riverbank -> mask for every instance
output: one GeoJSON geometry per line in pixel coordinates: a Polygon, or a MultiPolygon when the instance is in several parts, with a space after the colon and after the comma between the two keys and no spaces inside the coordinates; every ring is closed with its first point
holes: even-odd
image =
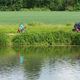
{"type": "Polygon", "coordinates": [[[57,25],[53,25],[47,24],[49,25],[45,24],[38,23],[36,24],[33,23],[31,24],[26,25],[27,28],[25,32],[23,33],[17,33],[18,25],[10,25],[12,26],[8,25],[3,26],[5,27],[0,26],[0,33],[5,33],[8,37],[9,41],[8,44],[11,45],[19,45],[30,46],[28,45],[35,46],[53,46],[62,45],[60,46],[69,45],[80,45],[80,40],[79,36],[80,38],[80,33],[74,32],[72,31],[73,27],[73,24],[57,25]]]}
{"type": "Polygon", "coordinates": [[[26,32],[22,34],[15,36],[12,41],[14,45],[36,45],[34,46],[38,45],[41,46],[39,45],[43,46],[47,45],[45,46],[59,45],[80,45],[80,33],[76,33],[61,31],[55,31],[53,32],[48,32],[36,33],[32,33],[26,32]]]}

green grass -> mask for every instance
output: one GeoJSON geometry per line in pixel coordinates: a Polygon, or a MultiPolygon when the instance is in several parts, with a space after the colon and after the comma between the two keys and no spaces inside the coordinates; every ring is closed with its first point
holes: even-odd
{"type": "Polygon", "coordinates": [[[40,33],[42,32],[38,33],[27,33],[29,32],[25,33],[24,33],[20,35],[15,36],[12,41],[13,41],[14,45],[47,45],[45,46],[50,45],[71,45],[71,41],[72,43],[71,38],[73,37],[71,33],[62,31],[55,31],[57,32],[53,31],[55,32],[50,32],[40,33]]]}
{"type": "MultiPolygon", "coordinates": [[[[52,32],[59,31],[72,32],[73,25],[54,25],[46,24],[36,23],[32,23],[25,26],[27,27],[26,31],[27,33],[32,34],[41,34],[42,36],[42,33],[48,33],[52,32]]],[[[9,44],[12,45],[12,43],[11,42],[16,35],[20,35],[20,33],[17,33],[17,30],[19,25],[15,24],[17,25],[12,24],[14,25],[0,25],[0,33],[4,33],[8,35],[9,37],[9,44]]],[[[31,39],[30,41],[32,42],[31,39]]],[[[36,36],[36,38],[37,38],[37,37],[36,36]]],[[[19,39],[19,38],[18,37],[18,39],[19,39]]],[[[20,41],[19,40],[19,42],[20,42],[20,41]]]]}
{"type": "Polygon", "coordinates": [[[17,12],[12,12],[8,11],[10,12],[0,12],[0,24],[6,24],[4,25],[10,24],[8,25],[14,24],[18,24],[22,23],[27,24],[34,22],[42,23],[49,24],[72,24],[76,22],[79,22],[80,20],[80,12],[67,12],[69,11],[63,12],[65,11],[62,12],[58,11],[60,12],[52,11],[54,12],[48,11],[23,11],[19,12],[21,11],[17,12]]]}
{"type": "MultiPolygon", "coordinates": [[[[71,32],[73,28],[73,24],[71,25],[56,25],[44,24],[36,23],[33,23],[26,25],[26,31],[31,33],[34,32],[34,33],[45,32],[57,31],[61,30],[62,31],[67,31],[71,32]]],[[[17,32],[19,25],[0,25],[0,33],[17,33],[17,32]]]]}
{"type": "Polygon", "coordinates": [[[0,25],[0,33],[16,33],[18,28],[18,25],[0,25]]]}
{"type": "MultiPolygon", "coordinates": [[[[36,40],[38,37],[40,41],[40,36],[45,35],[47,36],[45,37],[47,37],[44,41],[46,42],[46,39],[47,41],[47,43],[51,44],[49,43],[53,44],[53,40],[51,43],[50,40],[51,42],[50,38],[51,40],[51,35],[54,36],[53,33],[56,32],[56,35],[58,33],[59,36],[59,34],[58,32],[60,32],[61,36],[63,35],[63,40],[61,43],[62,45],[63,41],[64,41],[66,43],[64,40],[64,35],[65,33],[67,36],[67,33],[71,33],[71,35],[75,33],[76,34],[75,32],[72,32],[73,27],[75,22],[79,22],[80,20],[80,12],[59,12],[43,11],[32,11],[12,12],[8,11],[10,12],[0,12],[0,33],[6,33],[9,37],[11,43],[11,40],[13,40],[14,36],[19,35],[17,36],[22,36],[24,38],[22,35],[22,34],[17,33],[17,29],[18,29],[20,23],[24,23],[24,26],[25,24],[27,28],[26,31],[30,36],[32,36],[36,37],[36,40]],[[48,38],[49,38],[49,42],[47,39],[47,38],[48,38]],[[37,37],[36,36],[39,34],[39,36],[37,37]]],[[[71,41],[74,42],[75,42],[74,44],[78,44],[79,43],[77,40],[77,43],[74,41],[76,41],[76,37],[75,35],[74,40],[71,41]]],[[[19,41],[21,39],[23,43],[24,41],[24,40],[18,37],[19,41]]],[[[32,42],[32,40],[30,40],[29,43],[30,45],[32,42]]],[[[77,39],[78,41],[79,39],[79,38],[77,35],[77,39]]],[[[35,42],[34,38],[33,41],[35,42]]],[[[44,43],[45,42],[43,42],[40,44],[44,43]]]]}
{"type": "Polygon", "coordinates": [[[9,42],[8,37],[6,34],[0,33],[0,46],[7,46],[8,44],[8,40],[9,42]]]}

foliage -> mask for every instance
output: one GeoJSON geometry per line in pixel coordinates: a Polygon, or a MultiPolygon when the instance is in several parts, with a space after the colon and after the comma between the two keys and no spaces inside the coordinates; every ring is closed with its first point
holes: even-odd
{"type": "Polygon", "coordinates": [[[75,45],[80,45],[80,33],[76,33],[76,35],[75,33],[72,39],[72,44],[75,45]]]}
{"type": "Polygon", "coordinates": [[[0,46],[6,46],[8,43],[8,36],[6,34],[0,33],[0,46]]]}
{"type": "Polygon", "coordinates": [[[15,10],[18,11],[21,9],[23,0],[0,0],[0,10],[5,11],[7,10],[8,12],[8,10],[15,11],[15,10]]]}
{"type": "Polygon", "coordinates": [[[24,33],[20,35],[15,36],[13,39],[13,43],[19,45],[59,45],[66,44],[64,45],[71,44],[71,34],[69,32],[59,31],[55,31],[57,32],[52,32],[38,33],[24,33]]]}
{"type": "Polygon", "coordinates": [[[22,9],[23,8],[31,9],[32,7],[32,9],[35,8],[45,8],[49,9],[53,11],[58,11],[71,10],[80,10],[80,1],[78,0],[0,0],[0,10],[4,10],[3,11],[7,10],[16,11],[14,10],[18,11],[22,9]]]}

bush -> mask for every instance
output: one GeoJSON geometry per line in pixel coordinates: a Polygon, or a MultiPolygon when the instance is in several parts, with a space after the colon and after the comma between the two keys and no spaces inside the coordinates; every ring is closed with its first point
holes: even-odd
{"type": "Polygon", "coordinates": [[[80,45],[80,33],[77,33],[73,35],[72,41],[72,45],[80,45]]]}
{"type": "Polygon", "coordinates": [[[74,11],[74,7],[72,6],[68,6],[67,5],[66,10],[70,11],[74,11]]]}
{"type": "Polygon", "coordinates": [[[8,9],[8,7],[6,6],[0,6],[0,11],[7,11],[8,9]]]}
{"type": "Polygon", "coordinates": [[[8,36],[5,34],[0,33],[0,46],[4,46],[8,45],[8,36]]]}
{"type": "Polygon", "coordinates": [[[71,44],[71,33],[67,32],[60,31],[58,32],[52,32],[38,33],[24,33],[20,35],[15,36],[12,41],[14,43],[12,44],[21,45],[37,45],[35,44],[40,45],[60,45],[64,44],[68,45],[66,44],[71,44]]]}

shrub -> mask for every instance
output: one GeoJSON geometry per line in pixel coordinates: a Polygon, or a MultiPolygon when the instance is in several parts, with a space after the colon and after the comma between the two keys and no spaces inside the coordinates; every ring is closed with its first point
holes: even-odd
{"type": "Polygon", "coordinates": [[[4,46],[8,45],[8,36],[6,34],[0,33],[0,46],[4,46]]]}
{"type": "Polygon", "coordinates": [[[73,35],[72,40],[72,45],[80,45],[80,33],[77,33],[73,35]]]}
{"type": "Polygon", "coordinates": [[[42,45],[55,45],[53,44],[58,45],[67,44],[71,44],[71,33],[67,32],[60,31],[56,32],[52,32],[38,33],[24,33],[20,35],[15,36],[12,41],[14,43],[12,44],[21,45],[34,45],[36,44],[39,45],[37,44],[42,45]]]}

